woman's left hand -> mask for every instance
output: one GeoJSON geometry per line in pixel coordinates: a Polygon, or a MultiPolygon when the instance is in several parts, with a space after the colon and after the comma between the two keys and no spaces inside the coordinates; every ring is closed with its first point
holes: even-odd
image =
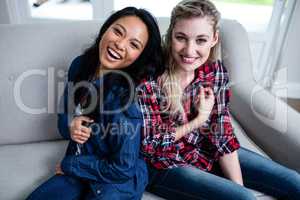
{"type": "Polygon", "coordinates": [[[61,164],[59,163],[57,164],[56,165],[55,170],[55,174],[58,175],[63,175],[64,173],[61,168],[61,164]]]}

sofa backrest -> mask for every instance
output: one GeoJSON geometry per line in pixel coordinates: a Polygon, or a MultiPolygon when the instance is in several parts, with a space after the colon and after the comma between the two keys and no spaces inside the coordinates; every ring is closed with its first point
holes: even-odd
{"type": "Polygon", "coordinates": [[[0,61],[0,88],[1,86],[0,107],[1,118],[0,122],[2,129],[0,136],[0,144],[24,143],[36,141],[50,140],[61,138],[58,133],[56,122],[56,115],[59,93],[61,92],[59,88],[65,80],[64,73],[68,68],[73,58],[81,54],[83,50],[91,44],[96,36],[101,23],[99,22],[71,22],[73,23],[39,24],[9,25],[0,25],[0,50],[1,54],[0,61]]]}
{"type": "MultiPolygon", "coordinates": [[[[1,93],[0,98],[0,125],[1,129],[0,138],[0,145],[7,144],[26,143],[39,141],[60,139],[57,129],[56,119],[57,107],[64,85],[66,72],[72,60],[83,52],[83,50],[90,46],[96,37],[102,22],[100,21],[82,21],[76,22],[12,25],[0,25],[0,88],[1,93]]],[[[222,53],[225,65],[230,70],[232,81],[241,80],[241,69],[237,74],[235,69],[249,66],[248,46],[244,47],[246,33],[240,25],[233,21],[223,20],[221,28],[222,46],[222,53]],[[232,59],[240,59],[241,65],[237,65],[232,59]],[[241,48],[246,48],[245,53],[241,52],[241,48]]],[[[165,32],[168,24],[168,19],[160,19],[159,22],[162,34],[165,32]]],[[[249,75],[246,68],[244,76],[249,75]]]]}

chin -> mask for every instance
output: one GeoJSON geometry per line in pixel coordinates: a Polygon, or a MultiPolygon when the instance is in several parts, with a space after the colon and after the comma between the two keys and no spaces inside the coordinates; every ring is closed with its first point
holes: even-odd
{"type": "Polygon", "coordinates": [[[196,65],[192,64],[193,65],[189,64],[183,64],[179,67],[186,72],[192,72],[193,71],[197,68],[196,65]]]}

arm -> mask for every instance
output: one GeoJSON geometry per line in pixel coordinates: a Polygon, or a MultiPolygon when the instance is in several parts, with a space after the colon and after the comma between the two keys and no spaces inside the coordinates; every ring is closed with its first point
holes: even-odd
{"type": "Polygon", "coordinates": [[[154,155],[157,151],[160,152],[173,151],[175,147],[175,142],[186,135],[190,133],[194,130],[202,126],[209,116],[214,101],[212,91],[208,89],[201,88],[200,93],[202,103],[199,107],[199,113],[197,117],[184,125],[178,126],[176,124],[164,121],[162,115],[163,114],[160,108],[159,97],[160,92],[156,92],[160,89],[156,88],[155,82],[146,82],[145,85],[139,88],[139,101],[140,105],[144,118],[144,127],[142,145],[142,151],[145,155],[150,157],[154,155]],[[211,95],[205,96],[204,91],[208,91],[211,95]]]}
{"type": "Polygon", "coordinates": [[[70,83],[73,81],[75,74],[79,67],[80,63],[80,57],[76,57],[72,62],[70,67],[68,71],[68,76],[66,85],[64,89],[63,95],[60,100],[60,109],[58,115],[58,122],[57,120],[58,128],[59,132],[64,139],[71,139],[70,135],[69,126],[73,117],[73,111],[68,110],[68,83],[70,83]]]}
{"type": "Polygon", "coordinates": [[[231,153],[238,149],[239,149],[240,145],[234,133],[233,127],[231,123],[230,113],[229,111],[229,107],[231,92],[229,84],[229,79],[228,74],[225,67],[219,62],[216,69],[215,74],[216,78],[215,79],[214,91],[215,95],[215,104],[212,111],[210,119],[210,123],[211,127],[210,126],[211,133],[209,134],[209,138],[216,147],[218,151],[216,157],[217,158],[225,154],[231,153]]]}
{"type": "MultiPolygon", "coordinates": [[[[62,170],[65,174],[96,181],[102,183],[117,183],[124,182],[131,178],[135,175],[137,162],[139,158],[140,138],[140,134],[142,121],[141,116],[137,117],[132,117],[124,114],[124,112],[121,112],[112,116],[108,121],[104,115],[103,123],[99,127],[109,127],[102,130],[108,130],[108,133],[103,133],[93,137],[98,137],[105,140],[109,149],[109,156],[104,159],[100,158],[97,154],[90,155],[68,156],[64,158],[61,164],[62,170]],[[101,138],[104,134],[106,139],[101,138]]],[[[127,109],[136,110],[135,113],[139,112],[136,107],[132,105],[127,109]]],[[[99,138],[95,138],[96,142],[99,138]]]]}
{"type": "Polygon", "coordinates": [[[235,182],[238,184],[243,185],[243,180],[240,165],[238,157],[237,151],[235,151],[233,152],[228,154],[224,154],[224,155],[220,157],[219,162],[221,169],[225,176],[226,177],[234,182],[235,182]]]}
{"type": "Polygon", "coordinates": [[[220,166],[225,176],[231,180],[239,184],[243,185],[242,172],[241,174],[240,164],[238,159],[238,155],[236,150],[240,147],[239,143],[234,133],[233,126],[232,127],[229,111],[229,104],[231,93],[229,85],[229,79],[228,74],[225,67],[219,62],[215,74],[216,78],[215,87],[214,85],[215,93],[215,105],[211,117],[211,125],[216,124],[217,125],[213,132],[209,136],[212,142],[217,148],[216,157],[219,161],[220,166]]]}
{"type": "Polygon", "coordinates": [[[185,124],[181,126],[176,129],[176,134],[175,141],[176,141],[187,134],[192,132],[195,129],[197,129],[201,127],[209,117],[215,102],[214,97],[213,91],[210,87],[204,88],[201,85],[199,93],[200,101],[199,103],[198,101],[198,112],[197,117],[192,120],[186,124],[185,124]]]}

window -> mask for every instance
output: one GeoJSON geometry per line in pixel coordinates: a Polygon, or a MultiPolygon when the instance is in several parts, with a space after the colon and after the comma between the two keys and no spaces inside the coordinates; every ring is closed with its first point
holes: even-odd
{"type": "Polygon", "coordinates": [[[93,18],[93,12],[92,5],[90,1],[84,0],[75,0],[77,1],[71,0],[28,0],[31,13],[31,17],[34,19],[52,19],[75,20],[92,20],[93,18]]]}
{"type": "Polygon", "coordinates": [[[162,0],[158,1],[148,0],[114,0],[114,4],[113,6],[114,10],[118,10],[127,6],[133,6],[147,9],[149,11],[154,15],[157,17],[169,17],[171,13],[172,9],[177,3],[181,1],[182,0],[162,0]],[[159,5],[159,10],[158,8],[159,5]]]}
{"type": "MultiPolygon", "coordinates": [[[[231,19],[235,19],[245,26],[247,30],[252,31],[257,31],[265,30],[269,22],[270,18],[272,14],[273,6],[273,0],[213,0],[216,6],[221,13],[223,18],[231,19]]],[[[159,9],[157,8],[158,4],[157,1],[149,0],[114,0],[113,7],[114,10],[118,10],[124,7],[129,6],[133,6],[145,8],[158,17],[169,17],[172,9],[180,0],[159,1],[159,9]]]]}
{"type": "MultiPolygon", "coordinates": [[[[252,52],[253,64],[253,75],[257,80],[261,80],[267,75],[272,76],[276,67],[280,53],[280,49],[285,38],[286,31],[296,0],[212,0],[220,11],[223,18],[234,19],[238,21],[245,27],[249,34],[250,46],[252,52]]],[[[110,15],[112,11],[120,9],[126,6],[133,6],[145,8],[158,17],[169,17],[172,9],[180,0],[160,0],[155,1],[151,0],[29,0],[25,1],[13,0],[6,0],[13,23],[23,23],[29,21],[40,21],[40,19],[66,19],[79,20],[102,19],[110,15]],[[41,6],[37,7],[31,6],[37,1],[45,1],[41,6]]]]}
{"type": "MultiPolygon", "coordinates": [[[[255,77],[259,77],[260,70],[259,63],[260,56],[265,49],[266,41],[266,37],[265,35],[268,29],[270,20],[272,15],[274,2],[271,0],[212,0],[216,7],[221,12],[222,18],[231,19],[237,20],[240,23],[245,27],[249,34],[250,46],[252,54],[253,66],[254,66],[253,73],[255,77]]],[[[120,9],[126,6],[132,6],[141,7],[147,9],[151,12],[158,17],[169,17],[172,9],[180,0],[159,1],[159,6],[157,1],[149,0],[114,0],[113,9],[116,10],[120,9]],[[158,5],[160,9],[157,9],[158,5]]]]}

